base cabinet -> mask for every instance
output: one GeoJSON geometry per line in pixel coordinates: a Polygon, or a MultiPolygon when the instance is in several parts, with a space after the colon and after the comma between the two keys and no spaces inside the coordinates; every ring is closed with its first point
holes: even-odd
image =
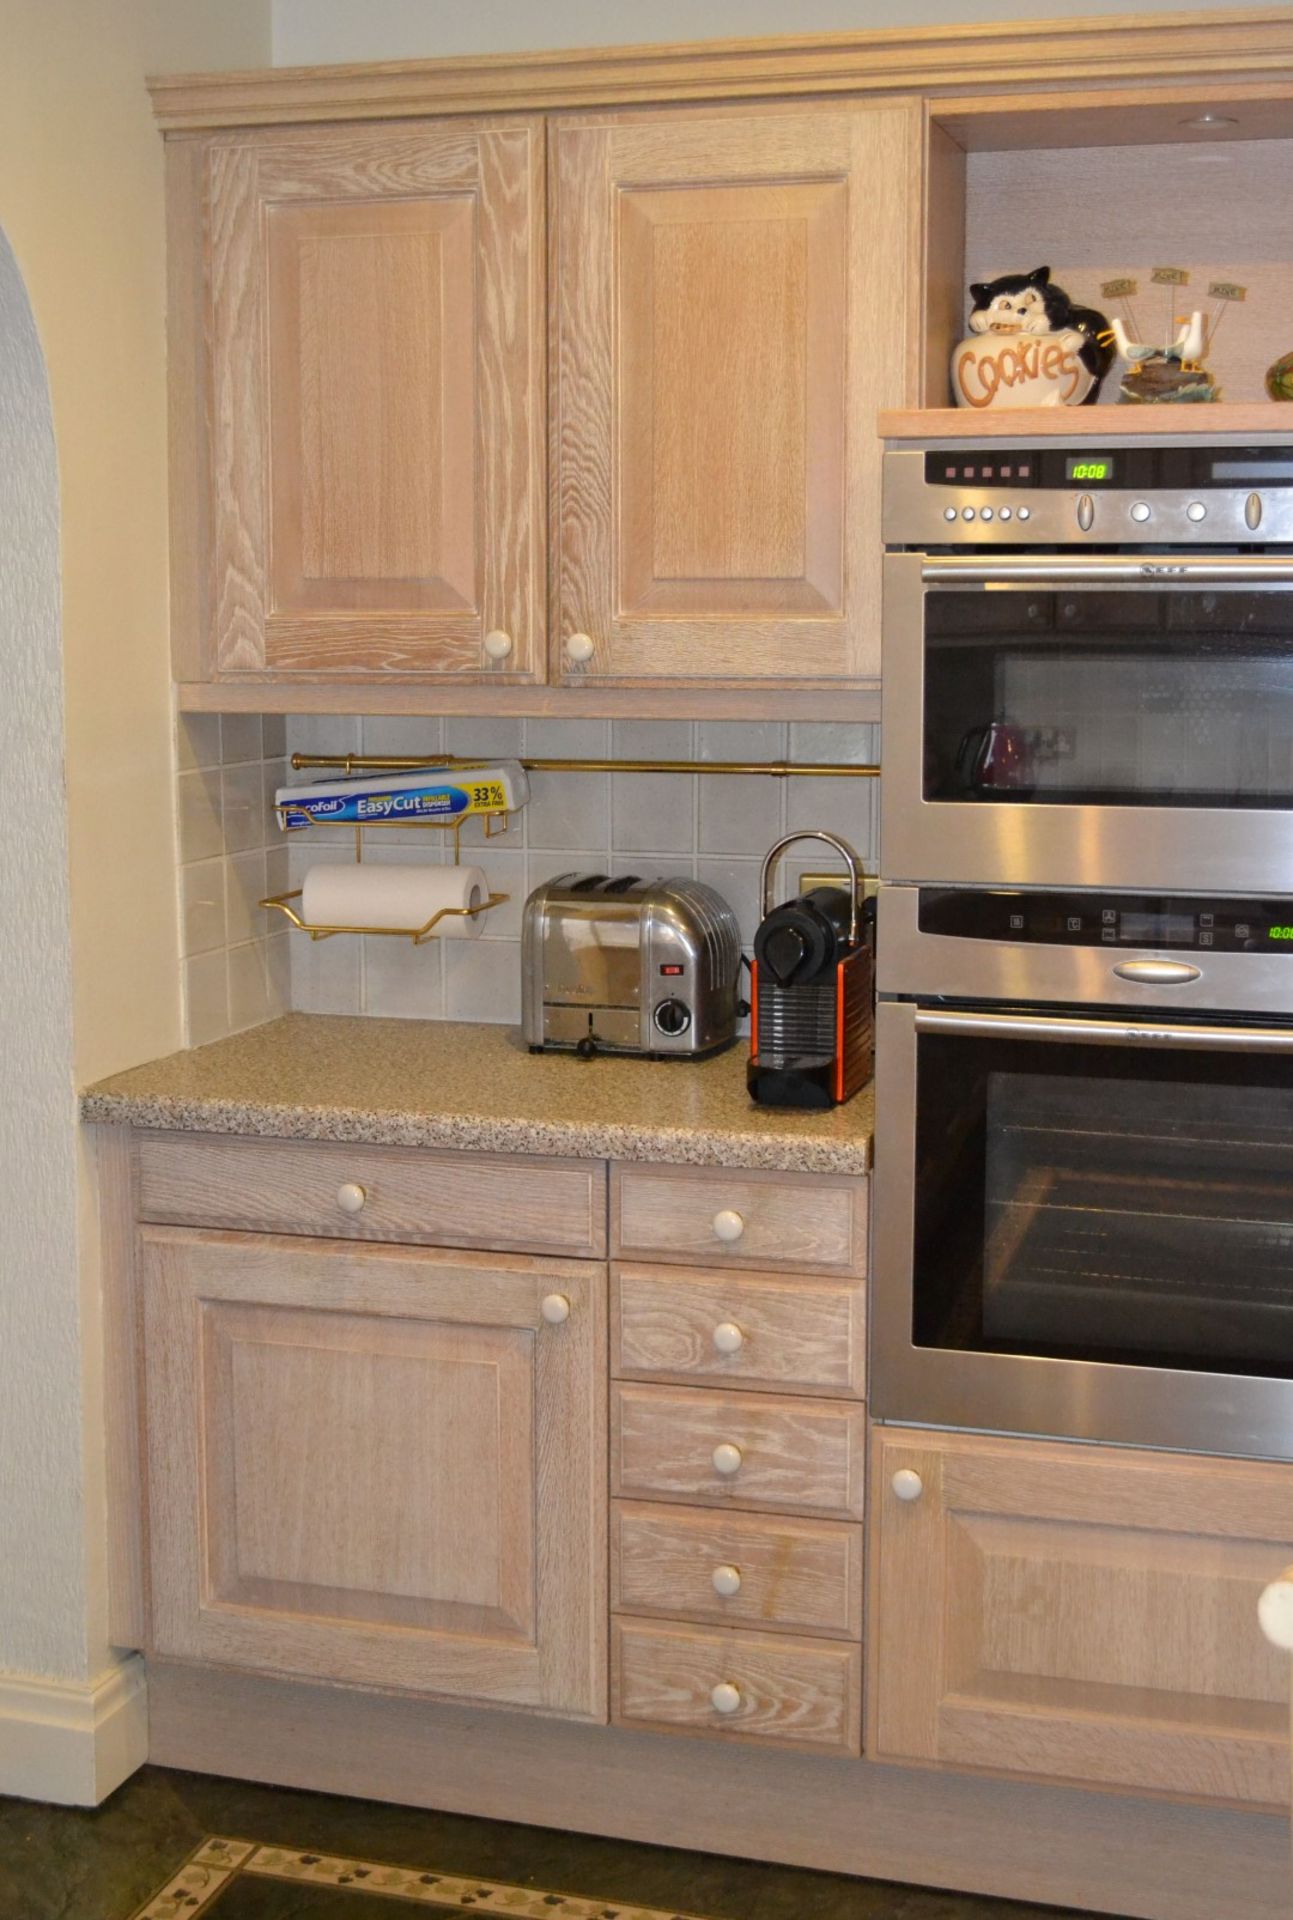
{"type": "Polygon", "coordinates": [[[144,1310],[152,1631],[149,1651],[172,1658],[603,1719],[606,1715],[605,1268],[602,1264],[148,1227],[139,1236],[144,1310]]]}
{"type": "Polygon", "coordinates": [[[959,1765],[1064,1782],[1160,1791],[1224,1801],[1288,1806],[1288,1662],[1264,1641],[1257,1622],[1258,1593],[1293,1557],[1293,1479],[1287,1467],[875,1428],[871,1493],[869,1750],[875,1758],[959,1765]]]}

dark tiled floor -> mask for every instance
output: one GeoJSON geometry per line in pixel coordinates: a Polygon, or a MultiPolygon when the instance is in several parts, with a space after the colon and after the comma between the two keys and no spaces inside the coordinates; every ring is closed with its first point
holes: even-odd
{"type": "MultiPolygon", "coordinates": [[[[436,1869],[619,1902],[673,1908],[719,1920],[1084,1920],[1068,1911],[948,1894],[578,1835],[146,1768],[96,1810],[63,1809],[0,1798],[0,1920],[126,1920],[175,1873],[203,1838],[218,1835],[428,1870],[436,1869]]],[[[397,1920],[412,1909],[399,1900],[241,1876],[208,1908],[212,1920],[397,1920]]]]}

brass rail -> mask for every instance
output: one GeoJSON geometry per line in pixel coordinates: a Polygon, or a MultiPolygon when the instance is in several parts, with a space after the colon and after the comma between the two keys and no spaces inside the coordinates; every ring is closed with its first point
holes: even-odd
{"type": "MultiPolygon", "coordinates": [[[[553,772],[670,773],[693,775],[761,775],[775,777],[877,778],[881,772],[878,763],[811,763],[579,758],[519,757],[519,764],[528,771],[553,772]]],[[[346,773],[415,771],[424,768],[441,768],[447,771],[489,766],[517,757],[504,754],[483,758],[436,754],[420,757],[353,754],[321,755],[294,753],[291,757],[292,770],[333,769],[346,773]]]]}

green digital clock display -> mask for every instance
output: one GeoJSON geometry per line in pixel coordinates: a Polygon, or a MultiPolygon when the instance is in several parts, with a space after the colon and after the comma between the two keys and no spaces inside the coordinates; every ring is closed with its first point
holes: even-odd
{"type": "Polygon", "coordinates": [[[1268,936],[1270,940],[1293,942],[1293,925],[1276,925],[1269,928],[1268,936]]]}
{"type": "Polygon", "coordinates": [[[1112,456],[1088,456],[1068,456],[1066,460],[1066,476],[1069,480],[1090,483],[1111,483],[1116,477],[1116,465],[1112,456]]]}

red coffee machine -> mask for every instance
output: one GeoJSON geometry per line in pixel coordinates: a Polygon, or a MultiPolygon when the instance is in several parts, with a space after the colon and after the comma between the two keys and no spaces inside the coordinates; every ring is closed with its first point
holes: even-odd
{"type": "Polygon", "coordinates": [[[762,868],[761,923],[755,935],[751,999],[751,1052],[746,1081],[751,1098],[762,1105],[825,1110],[849,1098],[872,1078],[874,1067],[874,962],[870,931],[863,910],[863,876],[860,858],[848,843],[827,831],[788,835],[769,850],[762,868]],[[839,886],[820,886],[775,908],[771,904],[773,871],[781,855],[791,844],[808,839],[823,841],[839,853],[849,870],[839,886]]]}

